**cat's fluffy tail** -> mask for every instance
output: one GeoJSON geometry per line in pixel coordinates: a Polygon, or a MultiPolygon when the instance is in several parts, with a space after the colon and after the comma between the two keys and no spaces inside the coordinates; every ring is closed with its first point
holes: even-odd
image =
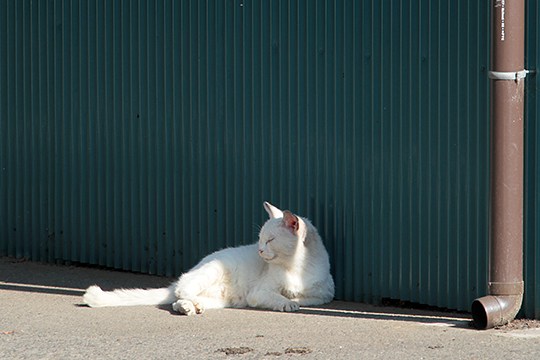
{"type": "Polygon", "coordinates": [[[89,287],[83,297],[84,303],[91,307],[102,307],[125,306],[150,305],[156,305],[169,304],[173,303],[176,299],[174,292],[174,287],[154,289],[119,289],[112,291],[104,291],[98,286],[93,285],[89,287]]]}

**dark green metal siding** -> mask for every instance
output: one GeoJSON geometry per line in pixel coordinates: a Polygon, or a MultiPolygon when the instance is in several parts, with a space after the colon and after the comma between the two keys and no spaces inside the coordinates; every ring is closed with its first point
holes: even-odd
{"type": "MultiPolygon", "coordinates": [[[[78,262],[160,274],[179,274],[205,254],[218,248],[256,241],[257,228],[264,220],[263,199],[310,217],[324,235],[332,260],[339,299],[375,302],[388,298],[467,310],[472,300],[487,291],[489,132],[489,21],[489,1],[177,1],[0,1],[0,254],[53,262],[78,262]]],[[[527,250],[527,280],[537,277],[536,196],[528,198],[527,250]]],[[[538,60],[537,3],[527,2],[536,11],[528,16],[528,66],[533,69],[538,60]]],[[[536,188],[536,132],[529,131],[528,190],[536,188]]],[[[526,313],[537,316],[540,306],[537,286],[527,281],[526,313]]],[[[536,79],[528,81],[528,118],[538,105],[536,79]]]]}
{"type": "Polygon", "coordinates": [[[525,118],[526,163],[525,172],[525,210],[524,269],[525,285],[524,304],[525,314],[540,320],[540,194],[540,148],[539,144],[540,134],[540,128],[537,123],[540,118],[540,98],[537,93],[540,88],[540,78],[538,74],[540,62],[540,7],[537,1],[526,1],[526,54],[525,67],[536,72],[527,77],[526,87],[525,118]]]}

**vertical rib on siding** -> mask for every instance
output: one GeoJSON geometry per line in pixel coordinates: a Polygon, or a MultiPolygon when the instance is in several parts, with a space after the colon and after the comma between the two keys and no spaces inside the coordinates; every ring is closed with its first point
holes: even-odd
{"type": "MultiPolygon", "coordinates": [[[[265,215],[260,204],[266,199],[311,218],[324,236],[331,256],[338,298],[370,302],[391,298],[467,310],[471,301],[485,292],[487,281],[489,111],[488,107],[488,1],[291,1],[55,1],[0,1],[0,254],[53,262],[79,262],[158,274],[180,274],[210,250],[254,241],[265,215]]],[[[537,63],[538,6],[530,3],[529,15],[528,60],[537,63]]],[[[527,278],[538,276],[535,219],[529,216],[527,278]]],[[[535,189],[536,132],[529,131],[529,189],[535,189]]],[[[528,314],[538,315],[538,290],[530,280],[525,303],[528,314]]],[[[537,97],[528,97],[528,115],[536,113],[537,97]]],[[[536,206],[536,200],[528,199],[529,215],[536,206]]]]}

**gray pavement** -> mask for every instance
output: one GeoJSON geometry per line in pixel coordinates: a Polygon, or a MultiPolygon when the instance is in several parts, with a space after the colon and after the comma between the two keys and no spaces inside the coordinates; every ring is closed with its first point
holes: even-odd
{"type": "Polygon", "coordinates": [[[83,291],[88,285],[97,284],[106,289],[121,287],[158,287],[167,285],[172,279],[145,275],[69,266],[59,266],[17,261],[7,258],[0,258],[0,359],[260,359],[440,359],[540,359],[540,329],[476,331],[469,326],[470,319],[467,315],[410,310],[336,301],[326,306],[314,308],[303,308],[297,313],[282,313],[244,309],[209,310],[202,315],[190,317],[175,315],[169,306],[160,307],[90,308],[80,305],[83,291]]]}

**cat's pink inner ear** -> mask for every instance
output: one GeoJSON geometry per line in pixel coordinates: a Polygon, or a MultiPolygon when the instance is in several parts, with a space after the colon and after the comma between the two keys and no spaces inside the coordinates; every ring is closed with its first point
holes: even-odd
{"type": "Polygon", "coordinates": [[[289,211],[285,210],[284,212],[283,210],[283,221],[286,227],[292,231],[294,233],[298,232],[299,226],[299,221],[297,217],[289,211]]]}

